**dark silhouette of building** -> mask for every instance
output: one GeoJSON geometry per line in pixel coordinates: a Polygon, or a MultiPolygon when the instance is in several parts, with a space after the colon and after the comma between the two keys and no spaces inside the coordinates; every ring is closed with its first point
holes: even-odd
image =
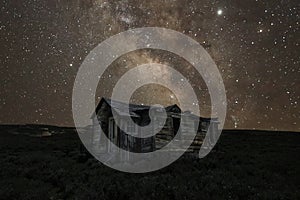
{"type": "MultiPolygon", "coordinates": [[[[184,132],[195,131],[197,132],[195,139],[189,149],[192,151],[200,149],[201,143],[210,124],[214,130],[218,130],[218,123],[217,118],[204,118],[194,115],[188,111],[182,112],[180,108],[176,105],[167,106],[165,109],[167,116],[165,123],[159,119],[162,108],[158,107],[150,110],[150,106],[142,105],[129,104],[129,112],[126,112],[127,104],[118,101],[114,101],[106,98],[102,98],[91,118],[93,122],[92,132],[93,131],[92,143],[94,150],[105,153],[111,151],[111,144],[101,139],[102,131],[107,138],[113,143],[122,149],[133,152],[151,152],[161,148],[172,140],[178,131],[184,132]],[[159,127],[160,131],[155,136],[144,138],[138,137],[141,135],[140,126],[145,126],[149,124],[151,120],[150,117],[151,113],[155,121],[158,120],[159,127]],[[189,119],[181,123],[181,118],[189,119]],[[120,126],[117,126],[116,119],[120,126]],[[100,124],[101,130],[97,125],[100,124]]],[[[156,133],[156,130],[152,130],[156,133]]]]}

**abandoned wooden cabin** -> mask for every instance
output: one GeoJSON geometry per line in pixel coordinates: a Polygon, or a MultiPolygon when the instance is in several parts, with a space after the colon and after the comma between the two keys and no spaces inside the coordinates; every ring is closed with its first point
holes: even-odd
{"type": "MultiPolygon", "coordinates": [[[[180,108],[176,105],[173,105],[165,107],[167,118],[164,124],[159,124],[161,130],[154,136],[145,138],[140,138],[140,126],[144,126],[149,124],[150,120],[149,114],[150,106],[142,105],[129,104],[129,109],[129,113],[125,111],[128,105],[124,103],[105,98],[102,98],[91,118],[93,121],[92,132],[93,130],[93,135],[91,139],[92,144],[95,151],[104,153],[111,151],[111,147],[110,142],[102,142],[105,140],[101,140],[102,131],[110,141],[122,149],[132,152],[137,152],[141,153],[154,151],[161,148],[169,142],[171,141],[178,131],[189,131],[198,126],[196,138],[191,146],[191,150],[200,149],[201,143],[210,124],[214,130],[218,130],[218,122],[216,118],[213,119],[209,118],[204,118],[193,115],[195,117],[199,118],[196,120],[189,120],[181,125],[181,130],[179,130],[181,115],[192,115],[191,112],[182,112],[180,108]],[[119,120],[118,124],[122,127],[118,127],[115,120],[119,120]],[[113,117],[113,110],[116,115],[113,117]]],[[[156,112],[160,112],[160,108],[158,107],[156,112]]]]}

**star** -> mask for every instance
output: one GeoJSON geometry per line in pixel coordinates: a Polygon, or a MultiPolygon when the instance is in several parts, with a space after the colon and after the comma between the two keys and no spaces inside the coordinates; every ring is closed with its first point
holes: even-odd
{"type": "Polygon", "coordinates": [[[222,15],[223,14],[223,10],[221,9],[220,8],[217,12],[218,15],[222,15]]]}

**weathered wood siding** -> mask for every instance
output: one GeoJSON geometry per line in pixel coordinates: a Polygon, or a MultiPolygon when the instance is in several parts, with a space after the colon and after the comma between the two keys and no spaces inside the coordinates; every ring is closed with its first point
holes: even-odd
{"type": "MultiPolygon", "coordinates": [[[[177,113],[167,112],[167,118],[164,124],[158,116],[154,120],[160,121],[160,131],[152,129],[156,134],[155,136],[147,138],[142,138],[138,137],[141,135],[140,129],[137,125],[144,126],[149,124],[150,120],[148,111],[142,111],[137,114],[142,117],[136,118],[132,118],[129,116],[120,116],[116,119],[112,120],[119,120],[121,128],[116,126],[117,134],[117,140],[113,141],[116,145],[123,149],[127,151],[139,153],[142,152],[151,152],[161,148],[168,144],[174,137],[178,130],[181,132],[182,136],[179,140],[190,140],[192,136],[189,134],[192,132],[197,131],[197,134],[194,140],[189,149],[192,151],[200,149],[203,140],[207,131],[208,126],[210,125],[210,121],[202,121],[198,123],[200,127],[197,128],[196,124],[197,124],[196,120],[188,116],[182,116],[177,113]],[[136,123],[136,136],[126,134],[130,118],[136,123]],[[179,130],[179,125],[181,125],[181,129],[179,130]],[[180,115],[183,118],[179,118],[180,115]]],[[[102,136],[106,135],[109,139],[109,119],[113,117],[112,111],[110,106],[105,101],[102,105],[93,121],[94,134],[91,141],[94,149],[98,152],[105,152],[109,151],[109,147],[108,143],[103,140],[102,136]],[[95,126],[100,123],[102,130],[95,126]],[[104,135],[100,135],[103,133],[104,135]]],[[[214,130],[217,130],[218,126],[216,122],[212,124],[214,130]]]]}

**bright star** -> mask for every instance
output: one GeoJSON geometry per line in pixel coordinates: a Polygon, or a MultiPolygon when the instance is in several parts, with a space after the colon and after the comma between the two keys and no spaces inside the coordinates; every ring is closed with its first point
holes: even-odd
{"type": "Polygon", "coordinates": [[[223,13],[223,12],[220,8],[217,12],[218,15],[222,15],[223,13]]]}

